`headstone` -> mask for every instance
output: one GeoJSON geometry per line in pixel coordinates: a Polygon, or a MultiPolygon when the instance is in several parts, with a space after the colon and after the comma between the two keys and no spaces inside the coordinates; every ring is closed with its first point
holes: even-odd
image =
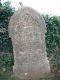
{"type": "Polygon", "coordinates": [[[12,17],[9,24],[9,35],[12,39],[13,47],[14,55],[14,59],[15,63],[14,61],[13,71],[16,76],[22,79],[27,79],[29,80],[34,78],[37,79],[35,78],[40,78],[41,76],[45,76],[44,75],[49,73],[50,71],[49,63],[47,59],[46,49],[45,42],[45,34],[46,28],[45,23],[41,15],[32,9],[28,7],[23,7],[17,11],[12,17]]]}

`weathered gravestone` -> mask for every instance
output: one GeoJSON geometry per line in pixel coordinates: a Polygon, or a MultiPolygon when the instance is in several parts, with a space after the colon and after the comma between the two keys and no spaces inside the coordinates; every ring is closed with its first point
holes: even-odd
{"type": "Polygon", "coordinates": [[[14,62],[15,60],[13,70],[15,75],[18,77],[20,77],[22,79],[26,79],[41,78],[39,77],[46,75],[44,74],[48,74],[50,70],[49,65],[49,63],[46,56],[47,56],[46,54],[45,39],[45,24],[43,19],[42,16],[32,9],[27,7],[22,7],[24,8],[19,9],[12,17],[9,24],[9,34],[12,39],[13,44],[14,58],[14,62]]]}

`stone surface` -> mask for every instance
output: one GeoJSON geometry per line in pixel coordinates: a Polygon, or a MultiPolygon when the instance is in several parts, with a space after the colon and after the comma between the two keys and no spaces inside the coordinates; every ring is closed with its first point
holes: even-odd
{"type": "Polygon", "coordinates": [[[13,70],[15,75],[18,77],[20,77],[22,79],[29,79],[36,78],[34,79],[39,78],[41,78],[39,77],[46,75],[44,74],[48,74],[50,70],[49,63],[47,59],[46,49],[45,40],[45,34],[46,28],[45,23],[41,15],[32,9],[27,7],[22,7],[24,8],[19,9],[12,17],[9,24],[9,35],[12,39],[13,46],[14,56],[14,62],[15,60],[13,70]]]}

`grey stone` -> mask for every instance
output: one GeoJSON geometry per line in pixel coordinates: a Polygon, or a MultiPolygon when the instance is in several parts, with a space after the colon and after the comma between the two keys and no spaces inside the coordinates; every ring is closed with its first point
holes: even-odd
{"type": "Polygon", "coordinates": [[[23,7],[20,9],[15,13],[14,14],[11,19],[9,25],[9,35],[12,39],[13,46],[14,56],[14,62],[15,60],[13,68],[14,74],[15,75],[18,77],[20,77],[22,79],[31,79],[36,78],[34,79],[39,78],[40,78],[40,77],[45,75],[49,73],[50,71],[49,60],[48,62],[46,51],[45,38],[45,34],[46,28],[44,20],[40,14],[34,10],[28,7],[23,7]]]}

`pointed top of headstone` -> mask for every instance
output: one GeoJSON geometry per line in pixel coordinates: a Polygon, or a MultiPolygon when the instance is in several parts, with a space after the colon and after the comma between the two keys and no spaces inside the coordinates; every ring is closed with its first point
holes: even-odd
{"type": "Polygon", "coordinates": [[[21,2],[19,2],[21,8],[22,6],[23,8],[23,3],[21,2]]]}

